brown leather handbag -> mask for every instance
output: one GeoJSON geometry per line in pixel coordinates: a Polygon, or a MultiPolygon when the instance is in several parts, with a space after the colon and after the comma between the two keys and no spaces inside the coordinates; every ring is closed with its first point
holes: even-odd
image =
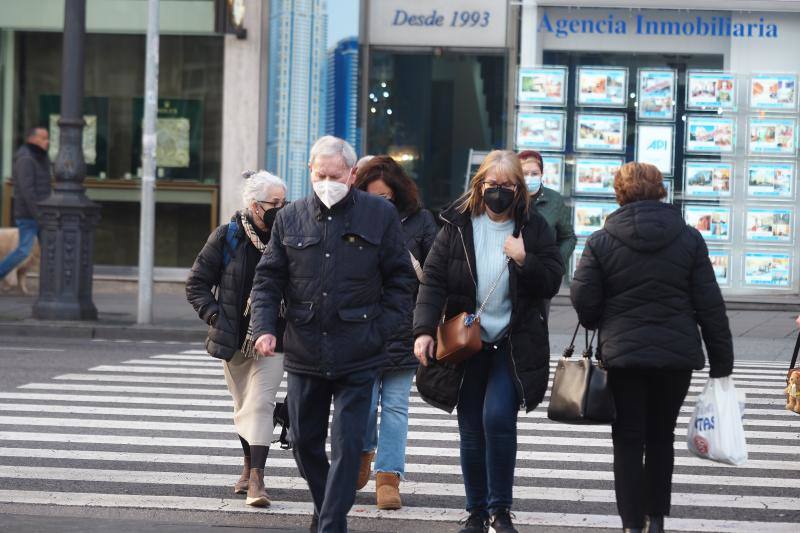
{"type": "MultiPolygon", "coordinates": [[[[507,268],[501,270],[500,274],[493,284],[481,305],[475,314],[464,312],[441,323],[437,329],[437,342],[436,361],[458,365],[482,349],[482,341],[480,335],[480,317],[489,299],[496,289],[499,282],[507,268]]],[[[506,258],[506,265],[510,259],[506,258]]]]}

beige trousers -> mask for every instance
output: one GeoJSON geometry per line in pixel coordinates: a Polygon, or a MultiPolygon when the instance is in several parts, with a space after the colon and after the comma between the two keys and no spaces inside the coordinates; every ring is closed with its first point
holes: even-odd
{"type": "Polygon", "coordinates": [[[234,401],[234,421],[237,432],[251,445],[262,446],[269,446],[273,439],[273,416],[276,395],[283,377],[283,354],[278,354],[269,357],[247,358],[238,350],[232,359],[224,364],[225,381],[234,401]]]}

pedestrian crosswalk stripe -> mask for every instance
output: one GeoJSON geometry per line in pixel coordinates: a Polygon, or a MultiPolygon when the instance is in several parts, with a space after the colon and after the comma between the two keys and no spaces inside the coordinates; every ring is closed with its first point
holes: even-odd
{"type": "Polygon", "coordinates": [[[157,405],[162,404],[207,407],[233,407],[233,401],[229,399],[223,400],[217,400],[197,398],[144,397],[140,396],[83,395],[73,394],[38,393],[23,392],[17,393],[0,392],[0,399],[14,399],[60,401],[88,402],[97,403],[111,403],[157,405]]]}

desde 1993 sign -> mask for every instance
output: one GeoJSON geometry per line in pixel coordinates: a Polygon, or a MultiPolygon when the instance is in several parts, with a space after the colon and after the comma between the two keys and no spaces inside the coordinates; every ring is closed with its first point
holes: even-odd
{"type": "Polygon", "coordinates": [[[370,0],[368,3],[369,39],[372,44],[383,45],[428,46],[455,46],[500,48],[506,46],[506,30],[507,2],[488,2],[480,0],[433,0],[422,2],[415,0],[370,0]]]}

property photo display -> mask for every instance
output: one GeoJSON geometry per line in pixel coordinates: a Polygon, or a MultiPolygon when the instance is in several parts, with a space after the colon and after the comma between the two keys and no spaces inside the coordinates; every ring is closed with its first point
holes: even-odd
{"type": "Polygon", "coordinates": [[[753,241],[776,243],[790,243],[792,240],[793,213],[791,209],[785,208],[757,208],[753,207],[747,209],[746,216],[746,240],[753,241]]]}
{"type": "Polygon", "coordinates": [[[732,194],[732,181],[734,174],[734,167],[732,162],[688,160],[685,162],[684,181],[684,196],[689,197],[720,198],[729,198],[732,194]]]}
{"type": "Polygon", "coordinates": [[[622,157],[576,157],[575,162],[574,186],[575,194],[594,194],[612,196],[615,194],[613,189],[615,175],[624,162],[622,157]]]}
{"type": "Polygon", "coordinates": [[[573,276],[578,266],[585,247],[585,245],[583,242],[579,242],[575,247],[572,256],[571,266],[572,266],[570,274],[573,276]]]}
{"type": "Polygon", "coordinates": [[[626,118],[624,114],[585,113],[575,113],[575,150],[582,151],[625,152],[626,118]]]}
{"type": "Polygon", "coordinates": [[[673,203],[674,197],[674,179],[670,178],[663,178],[662,182],[667,194],[662,200],[662,202],[667,203],[673,203]]]}
{"type": "Polygon", "coordinates": [[[772,288],[789,288],[791,284],[792,258],[790,252],[764,251],[752,251],[744,253],[744,275],[745,285],[772,288]]]}
{"type": "Polygon", "coordinates": [[[640,69],[638,72],[637,115],[640,120],[674,120],[675,114],[676,84],[677,76],[676,70],[660,69],[640,69]]]}
{"type": "Polygon", "coordinates": [[[627,81],[628,72],[626,68],[620,67],[578,67],[577,72],[578,81],[577,94],[577,106],[626,107],[628,98],[627,81]]]}
{"type": "Polygon", "coordinates": [[[521,67],[519,73],[518,102],[522,104],[527,104],[557,106],[562,106],[566,104],[567,84],[567,69],[563,67],[521,67]]]}
{"type": "Polygon", "coordinates": [[[684,208],[685,219],[688,225],[698,230],[707,241],[729,241],[731,228],[731,208],[722,206],[686,204],[684,208]]]}
{"type": "Polygon", "coordinates": [[[747,171],[747,193],[749,197],[773,198],[778,199],[790,199],[794,198],[795,168],[795,162],[789,162],[749,161],[747,171]]]}
{"type": "Polygon", "coordinates": [[[563,181],[565,161],[563,155],[559,154],[541,154],[543,162],[542,177],[542,184],[548,188],[559,192],[563,192],[563,181]]]}
{"type": "Polygon", "coordinates": [[[596,231],[602,228],[605,222],[606,218],[619,207],[616,203],[607,202],[603,203],[597,202],[588,202],[576,201],[574,211],[574,227],[576,236],[581,237],[587,237],[596,231]]]}
{"type": "Polygon", "coordinates": [[[655,165],[661,171],[664,176],[673,176],[674,147],[674,126],[671,124],[654,124],[638,123],[636,126],[636,161],[655,165]]]}
{"type": "Polygon", "coordinates": [[[794,111],[797,106],[797,74],[754,74],[750,81],[750,108],[760,110],[794,111]]]}
{"type": "Polygon", "coordinates": [[[715,275],[717,281],[720,286],[726,286],[730,284],[731,276],[730,277],[731,265],[731,254],[729,250],[717,249],[709,249],[709,256],[715,275]]]}
{"type": "Polygon", "coordinates": [[[686,129],[685,152],[691,153],[730,154],[734,152],[735,144],[735,120],[730,117],[725,117],[705,115],[688,115],[686,119],[686,129]]]}
{"type": "Polygon", "coordinates": [[[686,76],[686,109],[711,109],[736,110],[736,81],[733,74],[719,71],[695,71],[689,70],[686,76]]]}
{"type": "Polygon", "coordinates": [[[517,126],[517,144],[519,149],[553,150],[559,151],[564,149],[565,127],[565,112],[519,112],[517,126]]]}
{"type": "Polygon", "coordinates": [[[754,155],[793,156],[796,151],[797,122],[794,118],[784,117],[750,117],[749,126],[749,154],[754,155]]]}

